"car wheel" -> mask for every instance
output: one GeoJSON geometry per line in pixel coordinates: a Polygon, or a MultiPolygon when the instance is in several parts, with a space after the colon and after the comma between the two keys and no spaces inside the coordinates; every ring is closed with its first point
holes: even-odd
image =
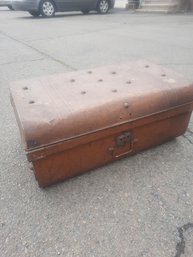
{"type": "Polygon", "coordinates": [[[42,0],[40,4],[40,12],[43,17],[53,17],[55,13],[56,9],[54,3],[53,4],[52,0],[42,0]]]}
{"type": "Polygon", "coordinates": [[[98,13],[102,14],[106,14],[109,10],[110,6],[109,5],[109,1],[107,0],[99,0],[97,9],[98,13]]]}
{"type": "Polygon", "coordinates": [[[40,12],[38,11],[29,11],[30,14],[34,17],[38,17],[40,14],[40,12]]]}
{"type": "Polygon", "coordinates": [[[15,9],[10,5],[8,5],[8,8],[13,11],[15,9]]]}
{"type": "Polygon", "coordinates": [[[88,14],[89,12],[89,10],[82,10],[83,15],[84,14],[88,14]]]}

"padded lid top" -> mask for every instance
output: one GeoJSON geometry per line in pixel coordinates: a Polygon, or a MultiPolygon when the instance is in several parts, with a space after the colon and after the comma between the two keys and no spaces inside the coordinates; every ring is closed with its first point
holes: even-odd
{"type": "Polygon", "coordinates": [[[14,82],[11,87],[11,99],[13,104],[20,130],[23,139],[25,150],[32,150],[44,146],[67,140],[82,135],[137,119],[173,108],[193,101],[193,85],[188,82],[180,75],[157,65],[143,61],[121,65],[110,66],[88,70],[53,75],[33,79],[14,82]]]}

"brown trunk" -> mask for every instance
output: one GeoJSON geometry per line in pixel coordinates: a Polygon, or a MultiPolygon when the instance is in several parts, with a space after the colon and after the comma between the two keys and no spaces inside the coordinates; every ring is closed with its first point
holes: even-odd
{"type": "Polygon", "coordinates": [[[155,65],[140,61],[136,63],[119,66],[114,66],[86,71],[57,75],[31,80],[15,82],[11,89],[11,98],[19,126],[25,150],[29,160],[33,163],[35,175],[40,186],[45,186],[82,173],[105,164],[160,144],[184,133],[188,125],[192,110],[193,100],[193,85],[186,81],[179,75],[155,65]]]}

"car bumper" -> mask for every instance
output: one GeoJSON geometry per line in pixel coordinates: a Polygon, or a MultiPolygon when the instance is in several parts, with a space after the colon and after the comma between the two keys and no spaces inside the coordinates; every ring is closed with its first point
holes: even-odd
{"type": "Polygon", "coordinates": [[[114,8],[115,0],[110,0],[110,9],[113,8],[114,8]]]}
{"type": "Polygon", "coordinates": [[[12,3],[12,7],[15,9],[13,10],[29,11],[37,11],[39,8],[39,1],[35,0],[13,0],[12,3]]]}

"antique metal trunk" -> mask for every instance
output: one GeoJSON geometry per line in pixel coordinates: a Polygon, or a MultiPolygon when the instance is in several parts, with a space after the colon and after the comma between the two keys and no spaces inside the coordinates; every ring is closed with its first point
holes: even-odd
{"type": "Polygon", "coordinates": [[[123,157],[131,155],[143,150],[160,144],[181,135],[186,131],[193,107],[193,85],[178,74],[151,63],[140,61],[139,62],[75,72],[60,74],[34,79],[15,82],[11,87],[11,100],[20,130],[25,151],[29,161],[33,164],[35,176],[40,186],[46,186],[95,168],[123,157]]]}

